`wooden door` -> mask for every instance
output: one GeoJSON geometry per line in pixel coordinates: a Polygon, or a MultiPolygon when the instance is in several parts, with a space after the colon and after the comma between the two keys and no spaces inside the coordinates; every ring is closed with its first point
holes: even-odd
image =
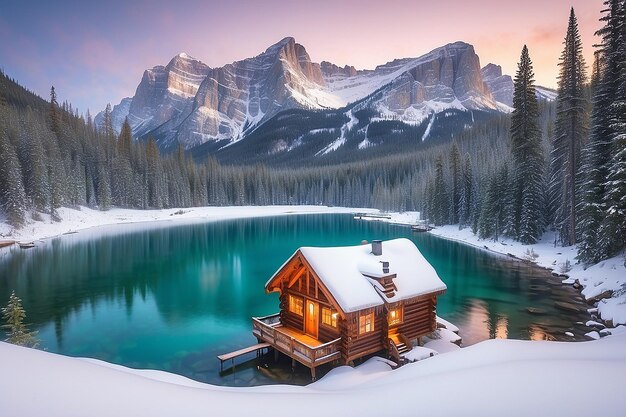
{"type": "Polygon", "coordinates": [[[306,309],[305,332],[316,339],[318,336],[319,309],[319,305],[315,302],[310,300],[306,300],[306,309]]]}

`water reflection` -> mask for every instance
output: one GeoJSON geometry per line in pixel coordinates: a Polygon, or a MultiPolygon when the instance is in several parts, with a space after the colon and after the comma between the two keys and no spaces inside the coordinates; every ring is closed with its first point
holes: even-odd
{"type": "Polygon", "coordinates": [[[311,215],[176,225],[170,224],[133,225],[92,230],[48,241],[27,252],[16,248],[0,251],[0,300],[6,300],[12,289],[23,299],[29,321],[35,324],[47,350],[72,355],[94,357],[134,367],[164,369],[204,381],[241,385],[252,385],[277,381],[267,376],[279,372],[278,382],[294,382],[292,373],[244,366],[235,376],[222,379],[218,374],[219,363],[214,356],[255,342],[250,331],[250,316],[274,313],[278,307],[276,294],[264,294],[264,284],[274,271],[300,246],[356,245],[363,239],[408,237],[414,240],[448,286],[448,293],[439,299],[438,313],[458,325],[466,345],[490,338],[562,339],[566,330],[581,338],[587,329],[573,325],[577,321],[587,321],[584,313],[565,312],[555,308],[554,301],[576,302],[577,293],[551,279],[549,275],[503,257],[496,257],[463,245],[424,234],[413,234],[406,228],[370,222],[357,222],[347,215],[311,215]]]}

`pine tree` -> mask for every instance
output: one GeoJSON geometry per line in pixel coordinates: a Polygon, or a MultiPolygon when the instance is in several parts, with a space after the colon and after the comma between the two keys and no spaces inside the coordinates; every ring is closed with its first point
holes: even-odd
{"type": "Polygon", "coordinates": [[[22,180],[21,169],[17,155],[13,146],[3,125],[2,114],[0,114],[0,207],[5,212],[8,222],[15,227],[20,227],[24,221],[24,213],[26,209],[26,197],[22,180]]]}
{"type": "Polygon", "coordinates": [[[4,341],[17,345],[29,347],[37,347],[39,343],[36,337],[37,332],[29,331],[27,326],[24,322],[26,314],[22,306],[20,298],[16,296],[13,290],[9,299],[7,306],[2,308],[3,318],[6,324],[1,327],[7,329],[7,337],[4,341]]]}
{"type": "Polygon", "coordinates": [[[461,185],[461,198],[459,206],[459,222],[461,228],[470,224],[472,207],[474,203],[475,194],[473,172],[469,153],[466,153],[464,157],[461,185]]]}
{"type": "Polygon", "coordinates": [[[511,204],[512,224],[512,232],[515,238],[526,244],[535,243],[543,231],[544,217],[543,213],[544,201],[543,153],[541,145],[541,132],[538,125],[539,110],[535,93],[533,68],[526,45],[524,45],[514,83],[513,112],[511,118],[511,152],[513,157],[514,173],[511,204]]]}
{"type": "Polygon", "coordinates": [[[443,158],[440,154],[435,161],[435,177],[433,189],[432,218],[436,226],[437,225],[443,225],[448,223],[449,219],[449,202],[446,183],[444,177],[443,158]]]}
{"type": "MultiPolygon", "coordinates": [[[[624,23],[623,0],[605,0],[606,9],[602,18],[604,25],[598,32],[602,39],[598,55],[598,74],[594,71],[593,85],[595,85],[589,142],[583,152],[583,163],[581,167],[581,200],[579,215],[579,230],[580,240],[578,258],[587,263],[596,262],[609,256],[615,238],[613,224],[603,220],[608,213],[607,186],[611,186],[611,180],[607,181],[610,165],[613,141],[619,136],[615,130],[617,117],[614,113],[620,105],[614,105],[618,100],[618,93],[624,76],[619,73],[622,59],[620,41],[623,37],[624,23]]],[[[612,213],[618,214],[619,210],[612,213]]]]}
{"type": "Polygon", "coordinates": [[[103,132],[106,138],[112,138],[114,137],[114,133],[112,116],[112,112],[110,103],[108,103],[105,109],[103,117],[103,122],[102,126],[103,132]]]}
{"type": "Polygon", "coordinates": [[[482,204],[480,218],[478,222],[478,233],[480,238],[492,238],[497,241],[504,230],[507,208],[507,199],[502,197],[506,195],[509,184],[509,177],[507,164],[505,164],[490,177],[486,189],[486,193],[482,204]]]}
{"type": "Polygon", "coordinates": [[[557,112],[555,134],[552,145],[551,160],[551,173],[549,193],[554,220],[554,224],[559,233],[561,243],[565,246],[576,244],[576,227],[577,223],[576,210],[578,205],[577,178],[580,167],[580,155],[584,140],[587,134],[586,127],[587,102],[585,96],[586,69],[582,51],[582,44],[573,7],[570,14],[565,44],[560,60],[560,71],[558,85],[557,112]]]}
{"type": "Polygon", "coordinates": [[[613,256],[626,245],[626,1],[622,1],[619,6],[618,11],[617,23],[620,34],[616,44],[616,54],[614,58],[617,75],[618,87],[615,93],[614,99],[609,108],[610,124],[612,131],[610,159],[607,164],[607,180],[604,185],[605,189],[604,203],[606,207],[606,212],[600,228],[600,235],[599,244],[602,248],[602,252],[607,256],[613,256]]]}
{"type": "Polygon", "coordinates": [[[60,118],[58,105],[56,93],[54,86],[52,86],[50,91],[50,95],[49,114],[48,112],[50,130],[56,134],[60,133],[59,132],[60,126],[60,118]]]}
{"type": "Polygon", "coordinates": [[[462,191],[461,186],[461,159],[459,150],[456,142],[453,142],[450,152],[451,189],[450,196],[450,223],[455,224],[459,223],[459,211],[462,191]]]}

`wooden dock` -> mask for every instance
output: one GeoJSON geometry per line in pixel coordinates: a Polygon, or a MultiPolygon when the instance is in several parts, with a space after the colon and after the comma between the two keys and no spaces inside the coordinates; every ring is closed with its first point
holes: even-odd
{"type": "Polygon", "coordinates": [[[268,343],[259,343],[242,349],[216,356],[220,361],[220,371],[223,372],[223,362],[230,360],[233,367],[234,367],[234,359],[249,353],[256,351],[257,357],[259,357],[263,349],[268,349],[272,346],[268,343]]]}
{"type": "Polygon", "coordinates": [[[16,243],[14,240],[0,240],[0,248],[10,246],[16,243]]]}

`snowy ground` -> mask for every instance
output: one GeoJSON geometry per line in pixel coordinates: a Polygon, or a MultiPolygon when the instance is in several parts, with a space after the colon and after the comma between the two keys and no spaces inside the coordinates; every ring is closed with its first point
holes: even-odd
{"type": "Polygon", "coordinates": [[[58,211],[62,221],[58,222],[51,221],[49,215],[41,214],[42,220],[37,222],[29,218],[25,226],[17,230],[11,227],[0,219],[0,240],[33,241],[48,238],[97,226],[146,222],[177,222],[175,224],[213,221],[243,218],[306,214],[368,212],[376,212],[378,210],[319,206],[234,206],[230,207],[206,207],[178,209],[148,210],[121,209],[117,208],[106,211],[101,211],[83,207],[79,209],[61,208],[58,211]]]}
{"type": "MultiPolygon", "coordinates": [[[[623,254],[586,268],[575,260],[577,248],[556,246],[554,233],[548,231],[536,245],[524,245],[511,239],[502,238],[497,241],[480,239],[472,233],[470,228],[459,230],[458,225],[449,225],[436,228],[430,232],[434,235],[463,242],[484,249],[522,259],[527,259],[527,251],[532,251],[538,256],[532,261],[539,266],[551,269],[554,273],[568,275],[563,277],[566,284],[573,284],[577,282],[583,287],[582,294],[589,302],[597,302],[597,312],[609,325],[626,324],[626,260],[623,254]],[[571,270],[566,272],[563,267],[567,260],[571,263],[571,270]]],[[[367,219],[397,224],[415,223],[419,218],[419,212],[407,212],[403,213],[389,213],[391,219],[367,219]]]]}
{"type": "Polygon", "coordinates": [[[413,416],[417,413],[430,416],[624,416],[626,408],[626,364],[626,333],[595,341],[578,343],[501,340],[491,340],[404,366],[392,372],[386,360],[374,358],[356,368],[338,367],[317,382],[305,387],[283,385],[243,388],[220,387],[199,383],[180,376],[158,371],[139,371],[94,360],[78,359],[0,343],[0,414],[13,417],[28,416],[174,416],[275,416],[278,408],[296,410],[299,416],[319,416],[322,409],[325,415],[374,416],[413,416]],[[595,388],[587,394],[570,390],[581,380],[590,382],[595,388]]]}

